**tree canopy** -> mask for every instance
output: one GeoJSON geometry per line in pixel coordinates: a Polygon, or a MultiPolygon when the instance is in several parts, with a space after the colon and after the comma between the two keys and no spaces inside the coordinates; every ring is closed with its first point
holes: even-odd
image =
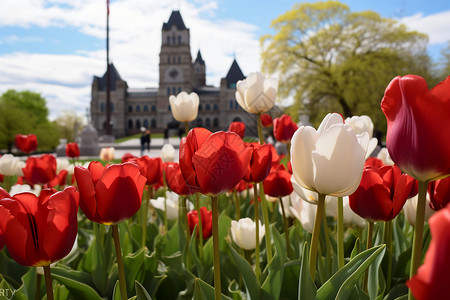
{"type": "Polygon", "coordinates": [[[13,90],[9,90],[0,96],[0,149],[6,149],[10,152],[14,144],[15,134],[27,134],[31,133],[36,135],[38,140],[38,149],[43,150],[50,150],[55,148],[58,144],[59,140],[59,136],[54,124],[48,120],[48,109],[46,105],[46,100],[38,93],[27,91],[20,92],[13,90]]]}
{"type": "Polygon", "coordinates": [[[378,128],[385,128],[385,120],[379,105],[389,82],[396,76],[411,73],[420,75],[431,81],[431,60],[426,51],[428,37],[424,34],[410,30],[404,25],[392,19],[382,18],[378,13],[371,11],[351,12],[348,6],[337,1],[302,3],[294,5],[292,9],[274,20],[271,25],[277,33],[261,37],[263,71],[279,76],[279,95],[284,98],[291,97],[295,98],[291,113],[295,117],[299,112],[309,115],[313,124],[317,124],[327,112],[339,112],[346,117],[365,114],[370,116],[378,128]]]}

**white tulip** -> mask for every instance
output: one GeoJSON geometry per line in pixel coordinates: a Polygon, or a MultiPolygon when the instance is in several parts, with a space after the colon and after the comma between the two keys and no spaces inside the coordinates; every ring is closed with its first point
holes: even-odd
{"type": "MultiPolygon", "coordinates": [[[[408,199],[405,204],[403,208],[403,211],[407,220],[410,224],[414,226],[416,221],[416,213],[417,209],[418,195],[408,199]]],[[[428,191],[426,195],[425,214],[425,221],[429,221],[427,220],[436,212],[430,208],[430,199],[428,191]]]]}
{"type": "Polygon", "coordinates": [[[156,199],[150,199],[150,203],[153,207],[162,211],[166,211],[166,215],[168,220],[173,220],[178,218],[178,199],[176,202],[169,198],[159,197],[156,199]]]}
{"type": "Polygon", "coordinates": [[[23,176],[22,168],[26,167],[25,166],[25,162],[21,161],[20,158],[15,156],[11,154],[4,154],[4,155],[0,157],[0,174],[2,174],[6,176],[23,176]]]}
{"type": "Polygon", "coordinates": [[[381,160],[383,163],[383,164],[392,166],[394,163],[390,156],[388,151],[386,147],[382,147],[384,148],[381,148],[377,156],[377,158],[381,160]]]}
{"type": "Polygon", "coordinates": [[[34,188],[31,188],[31,186],[27,184],[16,184],[12,186],[9,193],[11,197],[12,197],[17,194],[25,192],[29,192],[34,194],[37,196],[39,196],[42,189],[42,186],[37,184],[32,187],[34,188]]]}
{"type": "Polygon", "coordinates": [[[199,98],[197,94],[193,92],[189,94],[183,91],[176,96],[172,95],[169,98],[170,105],[173,116],[177,121],[182,122],[188,122],[192,121],[196,119],[198,114],[199,98]]]}
{"type": "Polygon", "coordinates": [[[334,113],[326,116],[317,130],[309,126],[302,126],[295,132],[292,138],[291,155],[291,160],[294,178],[299,185],[309,190],[325,195],[336,196],[347,196],[351,194],[358,188],[361,178],[367,149],[369,141],[369,136],[367,132],[356,135],[354,131],[350,126],[343,123],[342,117],[338,114],[334,113]]]}
{"type": "Polygon", "coordinates": [[[175,149],[171,144],[166,144],[162,147],[161,151],[161,155],[160,156],[163,162],[171,162],[175,161],[176,150],[175,149]]]}
{"type": "MultiPolygon", "coordinates": [[[[233,241],[241,248],[246,250],[250,250],[255,249],[256,245],[256,223],[252,219],[248,218],[243,218],[238,221],[232,220],[231,223],[231,233],[233,241]]],[[[260,244],[265,234],[265,228],[262,226],[260,221],[258,221],[259,231],[259,242],[260,244]]]]}
{"type": "Polygon", "coordinates": [[[56,170],[56,174],[59,174],[61,170],[68,170],[68,168],[70,165],[70,163],[68,159],[64,158],[56,158],[57,165],[56,170]]]}
{"type": "Polygon", "coordinates": [[[364,132],[368,132],[370,138],[368,148],[366,152],[366,160],[375,149],[378,143],[378,139],[373,137],[373,130],[374,126],[372,121],[370,117],[366,115],[361,115],[363,116],[354,116],[345,119],[345,124],[350,125],[354,130],[356,134],[360,134],[364,132]]]}
{"type": "Polygon", "coordinates": [[[115,149],[112,147],[108,147],[104,148],[101,148],[99,157],[100,157],[101,160],[106,161],[112,161],[114,159],[115,149]]]}
{"type": "Polygon", "coordinates": [[[305,230],[311,233],[313,232],[313,229],[316,215],[317,205],[312,204],[303,200],[295,192],[291,194],[291,205],[289,208],[291,215],[298,219],[302,225],[305,230]]]}
{"type": "Polygon", "coordinates": [[[252,114],[258,114],[266,112],[272,108],[277,98],[278,82],[277,78],[266,79],[260,71],[255,73],[250,73],[246,79],[237,82],[236,87],[237,89],[236,94],[236,100],[243,109],[252,114]]]}

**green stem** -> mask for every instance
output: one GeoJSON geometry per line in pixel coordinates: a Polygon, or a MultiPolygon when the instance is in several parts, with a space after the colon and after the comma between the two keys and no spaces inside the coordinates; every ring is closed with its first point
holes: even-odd
{"type": "Polygon", "coordinates": [[[168,230],[168,226],[167,209],[167,197],[168,196],[164,197],[164,211],[163,215],[164,229],[164,236],[167,232],[168,230]]]}
{"type": "Polygon", "coordinates": [[[317,256],[317,252],[318,244],[320,236],[320,229],[323,215],[325,198],[326,195],[320,194],[318,196],[318,202],[316,214],[313,231],[311,242],[310,255],[310,259],[309,264],[311,276],[313,281],[315,281],[316,268],[317,256]]]}
{"type": "Polygon", "coordinates": [[[290,258],[290,250],[289,233],[288,220],[287,220],[285,211],[284,204],[282,200],[282,197],[279,198],[282,212],[283,221],[285,237],[286,242],[287,256],[288,257],[290,258]]]}
{"type": "Polygon", "coordinates": [[[221,288],[220,267],[219,244],[218,217],[219,219],[218,204],[218,196],[211,196],[212,200],[212,232],[213,236],[214,270],[214,280],[215,296],[215,300],[221,299],[221,288]]]}
{"type": "Polygon", "coordinates": [[[271,261],[273,256],[272,252],[271,233],[270,222],[268,213],[267,200],[265,196],[263,185],[263,182],[259,182],[259,189],[261,201],[262,210],[263,216],[263,220],[265,228],[265,240],[266,246],[267,260],[267,264],[271,261]]]}
{"type": "Polygon", "coordinates": [[[387,294],[390,290],[391,286],[392,263],[392,220],[385,222],[385,239],[386,247],[387,265],[386,286],[386,292],[387,294]]]}
{"type": "Polygon", "coordinates": [[[255,246],[255,274],[258,282],[259,282],[261,273],[260,266],[260,254],[259,233],[259,204],[257,191],[257,187],[258,186],[254,185],[254,212],[255,232],[255,237],[256,241],[255,246]]]}
{"type": "Polygon", "coordinates": [[[189,131],[189,122],[184,122],[185,128],[185,134],[187,135],[189,131]]]}
{"type": "Polygon", "coordinates": [[[48,265],[43,267],[44,271],[45,282],[47,295],[47,300],[52,300],[54,299],[52,286],[52,282],[50,266],[48,265]]]}
{"type": "Polygon", "coordinates": [[[233,196],[235,203],[236,220],[239,220],[241,218],[240,213],[240,198],[237,194],[237,190],[235,189],[233,189],[233,196]]]}
{"type": "Polygon", "coordinates": [[[116,254],[118,268],[119,276],[119,282],[121,297],[122,300],[128,300],[127,293],[124,266],[123,261],[120,243],[119,233],[117,224],[113,224],[112,226],[111,224],[113,236],[116,254]]]}
{"type": "MultiPolygon", "coordinates": [[[[366,250],[371,248],[372,246],[373,230],[374,226],[374,222],[368,220],[368,230],[367,235],[366,250]]],[[[365,275],[363,285],[363,291],[367,292],[368,280],[368,269],[365,273],[365,275]]]]}
{"type": "Polygon", "coordinates": [[[332,272],[332,255],[333,251],[329,236],[329,229],[327,219],[325,212],[325,204],[324,202],[323,213],[323,219],[324,231],[324,235],[326,246],[326,254],[325,252],[328,269],[328,273],[331,278],[332,272]]]}
{"type": "Polygon", "coordinates": [[[338,266],[340,270],[345,265],[344,250],[344,246],[343,242],[344,238],[344,234],[343,213],[343,197],[338,197],[338,217],[337,224],[338,228],[337,229],[337,240],[338,246],[337,250],[338,254],[338,266]]]}
{"type": "Polygon", "coordinates": [[[199,242],[198,246],[199,250],[199,253],[200,259],[203,255],[203,230],[201,217],[200,202],[200,196],[197,192],[195,200],[195,209],[197,210],[198,220],[198,226],[199,242]]]}
{"type": "Polygon", "coordinates": [[[263,132],[262,130],[261,115],[259,112],[257,115],[257,124],[258,134],[260,142],[261,145],[265,144],[263,132]]]}
{"type": "MultiPolygon", "coordinates": [[[[411,260],[410,279],[416,274],[417,270],[421,263],[422,257],[422,246],[423,234],[425,215],[426,193],[427,193],[428,182],[419,181],[419,190],[417,207],[416,216],[416,220],[414,230],[414,235],[412,253],[411,260]]],[[[408,295],[408,300],[414,299],[410,289],[408,295]]]]}
{"type": "Polygon", "coordinates": [[[146,246],[147,226],[148,215],[149,203],[149,199],[152,199],[153,197],[153,189],[152,187],[148,187],[148,199],[144,199],[144,208],[142,220],[142,239],[141,246],[144,247],[146,246]]]}
{"type": "Polygon", "coordinates": [[[180,222],[182,222],[186,232],[186,236],[187,244],[188,246],[190,242],[190,236],[191,236],[189,227],[188,223],[187,214],[187,197],[183,196],[182,196],[180,200],[182,208],[181,210],[182,218],[180,218],[180,222]]]}

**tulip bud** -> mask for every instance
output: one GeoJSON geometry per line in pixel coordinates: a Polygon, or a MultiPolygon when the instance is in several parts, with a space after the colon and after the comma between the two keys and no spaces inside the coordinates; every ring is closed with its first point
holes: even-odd
{"type": "Polygon", "coordinates": [[[177,121],[182,122],[189,122],[194,120],[197,118],[199,102],[199,98],[197,94],[193,92],[189,94],[183,91],[183,92],[179,93],[176,97],[172,95],[169,98],[170,105],[173,116],[177,121]]]}
{"type": "Polygon", "coordinates": [[[260,71],[255,73],[250,73],[246,79],[238,81],[236,85],[237,90],[236,93],[236,100],[243,109],[252,114],[258,114],[266,112],[272,108],[277,98],[278,80],[274,78],[270,79],[266,79],[260,71]]]}
{"type": "MultiPolygon", "coordinates": [[[[231,233],[233,241],[241,248],[247,250],[251,250],[255,249],[256,245],[256,223],[249,218],[243,218],[238,221],[232,220],[231,223],[231,233]]],[[[265,229],[258,220],[259,230],[259,242],[260,244],[265,234],[265,229]]]]}

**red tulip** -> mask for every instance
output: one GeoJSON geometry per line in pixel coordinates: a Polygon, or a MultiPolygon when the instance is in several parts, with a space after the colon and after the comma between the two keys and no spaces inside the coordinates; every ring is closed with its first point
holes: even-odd
{"type": "Polygon", "coordinates": [[[58,186],[62,186],[66,185],[67,175],[68,177],[68,171],[66,170],[61,170],[55,178],[48,183],[48,187],[52,188],[58,186]]]}
{"type": "Polygon", "coordinates": [[[384,162],[379,159],[375,157],[370,157],[368,158],[367,158],[364,165],[367,166],[373,166],[377,168],[380,168],[384,166],[384,162]]]}
{"type": "Polygon", "coordinates": [[[67,143],[66,146],[66,156],[69,157],[73,158],[81,156],[80,155],[80,150],[77,143],[73,142],[75,143],[67,143]]]}
{"type": "Polygon", "coordinates": [[[62,258],[68,254],[72,248],[77,234],[77,216],[79,195],[75,187],[71,186],[62,191],[58,192],[53,189],[43,189],[39,197],[31,193],[20,193],[11,198],[4,198],[0,200],[0,228],[4,235],[5,243],[12,258],[17,262],[26,266],[46,266],[62,258]]]}
{"type": "Polygon", "coordinates": [[[124,163],[130,161],[132,161],[138,158],[130,153],[125,153],[122,157],[121,162],[124,163]]]}
{"type": "Polygon", "coordinates": [[[172,163],[165,163],[164,166],[165,179],[167,184],[172,191],[179,195],[187,196],[195,193],[187,184],[181,172],[180,167],[178,163],[172,163]]]}
{"type": "Polygon", "coordinates": [[[289,143],[293,135],[298,128],[297,124],[293,122],[290,116],[285,114],[280,117],[273,120],[273,132],[274,136],[278,141],[286,144],[289,143]]]}
{"type": "Polygon", "coordinates": [[[0,199],[6,198],[10,198],[11,197],[10,195],[4,188],[0,187],[0,199]]]}
{"type": "Polygon", "coordinates": [[[238,192],[242,192],[249,189],[253,188],[253,184],[247,182],[243,180],[241,180],[235,187],[235,188],[238,192]]]}
{"type": "MultiPolygon", "coordinates": [[[[212,234],[212,211],[208,211],[206,207],[201,207],[200,209],[202,228],[202,234],[204,239],[209,238],[212,234]]],[[[191,235],[193,232],[195,227],[198,223],[198,210],[194,210],[187,213],[188,224],[190,229],[191,235]]],[[[198,236],[199,232],[198,230],[197,233],[197,238],[198,236]]]]}
{"type": "Polygon", "coordinates": [[[412,277],[407,283],[407,285],[416,299],[421,300],[448,299],[450,292],[450,286],[447,279],[450,278],[450,257],[448,254],[450,250],[450,232],[448,229],[450,225],[450,207],[447,206],[435,214],[429,219],[429,223],[432,239],[424,260],[424,264],[418,268],[417,274],[412,277]]]}
{"type": "Polygon", "coordinates": [[[387,120],[387,131],[386,144],[391,158],[398,165],[402,171],[423,182],[446,177],[450,174],[450,129],[450,120],[449,116],[450,106],[450,76],[430,90],[422,77],[414,75],[408,75],[403,77],[397,76],[391,81],[386,90],[381,106],[387,120]]]}
{"type": "Polygon", "coordinates": [[[39,184],[47,184],[56,177],[56,158],[52,155],[48,154],[44,154],[38,157],[28,157],[25,167],[26,168],[22,168],[23,173],[25,178],[30,185],[39,184]]]}
{"type": "Polygon", "coordinates": [[[263,114],[260,116],[261,120],[261,125],[264,127],[268,127],[272,126],[273,122],[272,118],[269,114],[265,113],[267,114],[263,114]]]}
{"type": "Polygon", "coordinates": [[[237,134],[242,138],[244,138],[245,134],[245,124],[242,122],[234,122],[230,123],[230,124],[228,128],[228,132],[229,131],[233,132],[237,134]]]}
{"type": "Polygon", "coordinates": [[[252,157],[248,166],[245,174],[243,180],[250,183],[255,183],[263,181],[268,175],[271,168],[272,162],[272,156],[271,145],[267,144],[261,145],[257,143],[247,143],[246,146],[252,148],[252,157]]]}
{"type": "Polygon", "coordinates": [[[143,156],[134,160],[138,163],[139,169],[142,175],[146,177],[147,181],[147,185],[151,185],[162,184],[162,161],[160,157],[150,158],[147,156],[143,156]]]}
{"type": "Polygon", "coordinates": [[[19,134],[18,133],[15,137],[15,144],[18,149],[24,153],[28,154],[36,150],[38,146],[38,143],[36,135],[32,134],[25,135],[19,134]]]}
{"type": "Polygon", "coordinates": [[[428,186],[428,190],[430,197],[430,205],[432,209],[437,211],[445,207],[450,201],[450,177],[446,177],[448,178],[438,180],[430,182],[428,186]]]}
{"type": "Polygon", "coordinates": [[[359,186],[355,192],[349,196],[349,203],[352,210],[357,214],[363,218],[375,221],[389,221],[396,217],[403,207],[408,198],[414,183],[414,179],[406,174],[401,174],[400,169],[396,166],[384,166],[378,169],[372,166],[366,166],[363,172],[361,181],[359,186]]]}
{"type": "Polygon", "coordinates": [[[280,165],[280,168],[271,172],[263,182],[264,191],[268,195],[274,197],[283,197],[289,195],[293,192],[293,187],[291,181],[291,174],[285,170],[284,166],[280,165]]]}
{"type": "Polygon", "coordinates": [[[189,132],[187,136],[181,140],[179,154],[180,167],[184,178],[191,187],[206,195],[217,195],[233,188],[242,179],[251,158],[251,149],[245,146],[241,138],[236,133],[219,131],[213,134],[209,131],[203,128],[194,128],[189,132]]]}
{"type": "Polygon", "coordinates": [[[79,166],[75,167],[75,174],[80,193],[80,206],[85,215],[92,221],[104,224],[115,224],[131,217],[138,211],[141,205],[143,191],[146,181],[145,177],[140,174],[139,167],[133,163],[116,164],[105,167],[99,162],[94,161],[89,164],[88,169],[79,166]]]}

